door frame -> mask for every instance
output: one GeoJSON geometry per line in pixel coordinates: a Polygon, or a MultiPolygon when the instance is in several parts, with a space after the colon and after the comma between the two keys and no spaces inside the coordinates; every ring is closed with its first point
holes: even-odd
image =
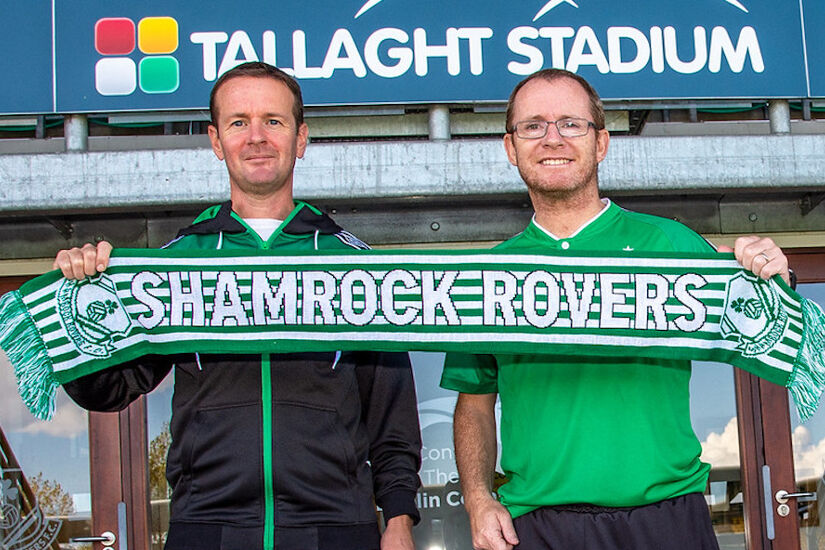
{"type": "MultiPolygon", "coordinates": [[[[88,412],[91,493],[92,497],[92,526],[93,536],[109,531],[118,537],[116,548],[121,549],[120,540],[125,533],[128,550],[149,550],[151,545],[146,398],[142,395],[126,409],[115,413],[88,412]],[[119,509],[122,502],[125,506],[124,512],[119,509]],[[125,512],[125,518],[119,516],[125,512]]],[[[104,547],[99,543],[95,543],[94,550],[99,550],[104,547]]]]}

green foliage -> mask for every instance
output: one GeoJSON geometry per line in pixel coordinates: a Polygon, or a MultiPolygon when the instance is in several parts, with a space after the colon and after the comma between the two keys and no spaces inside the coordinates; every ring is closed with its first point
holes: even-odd
{"type": "Polygon", "coordinates": [[[171,494],[171,487],[169,487],[166,477],[166,463],[168,450],[171,442],[171,438],[169,422],[165,422],[162,429],[161,433],[150,442],[149,451],[150,498],[153,500],[164,500],[170,498],[171,494]]]}
{"type": "Polygon", "coordinates": [[[74,505],[72,497],[68,492],[64,490],[60,483],[54,480],[45,479],[44,473],[40,472],[29,480],[29,484],[37,500],[37,503],[44,515],[49,516],[66,516],[74,513],[74,505]]]}

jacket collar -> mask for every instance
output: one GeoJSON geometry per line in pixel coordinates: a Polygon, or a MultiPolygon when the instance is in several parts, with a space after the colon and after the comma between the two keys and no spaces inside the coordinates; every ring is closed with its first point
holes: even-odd
{"type": "MultiPolygon", "coordinates": [[[[298,202],[294,210],[287,218],[286,226],[282,230],[283,234],[300,235],[313,234],[317,231],[321,233],[330,235],[338,233],[342,230],[329,216],[305,203],[298,202]]],[[[194,234],[198,235],[224,233],[244,233],[248,228],[232,215],[231,200],[221,204],[214,216],[200,221],[178,231],[177,238],[194,234]]]]}

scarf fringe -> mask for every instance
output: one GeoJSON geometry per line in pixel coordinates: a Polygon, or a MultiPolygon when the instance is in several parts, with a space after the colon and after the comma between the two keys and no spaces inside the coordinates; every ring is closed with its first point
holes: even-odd
{"type": "Polygon", "coordinates": [[[57,383],[53,376],[51,368],[52,363],[48,356],[45,345],[18,291],[12,291],[0,296],[0,343],[14,369],[19,391],[24,403],[34,416],[42,420],[50,420],[54,414],[57,383]]]}
{"type": "Polygon", "coordinates": [[[797,412],[802,422],[806,421],[816,410],[822,394],[825,389],[825,314],[818,304],[803,298],[802,307],[804,332],[801,346],[793,368],[793,373],[787,385],[795,403],[797,412]]]}

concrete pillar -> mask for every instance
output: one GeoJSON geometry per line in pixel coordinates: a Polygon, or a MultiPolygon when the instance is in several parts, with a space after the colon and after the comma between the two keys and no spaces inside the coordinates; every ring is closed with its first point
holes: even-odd
{"type": "Polygon", "coordinates": [[[429,107],[429,139],[435,141],[443,141],[451,139],[450,120],[450,115],[449,108],[445,105],[433,105],[429,107]]]}
{"type": "Polygon", "coordinates": [[[68,152],[83,152],[88,150],[88,120],[87,115],[79,114],[73,115],[64,115],[64,131],[66,150],[68,152]]]}
{"type": "Polygon", "coordinates": [[[772,134],[789,134],[791,130],[790,121],[790,106],[788,100],[771,100],[768,105],[770,126],[770,130],[772,134]]]}

